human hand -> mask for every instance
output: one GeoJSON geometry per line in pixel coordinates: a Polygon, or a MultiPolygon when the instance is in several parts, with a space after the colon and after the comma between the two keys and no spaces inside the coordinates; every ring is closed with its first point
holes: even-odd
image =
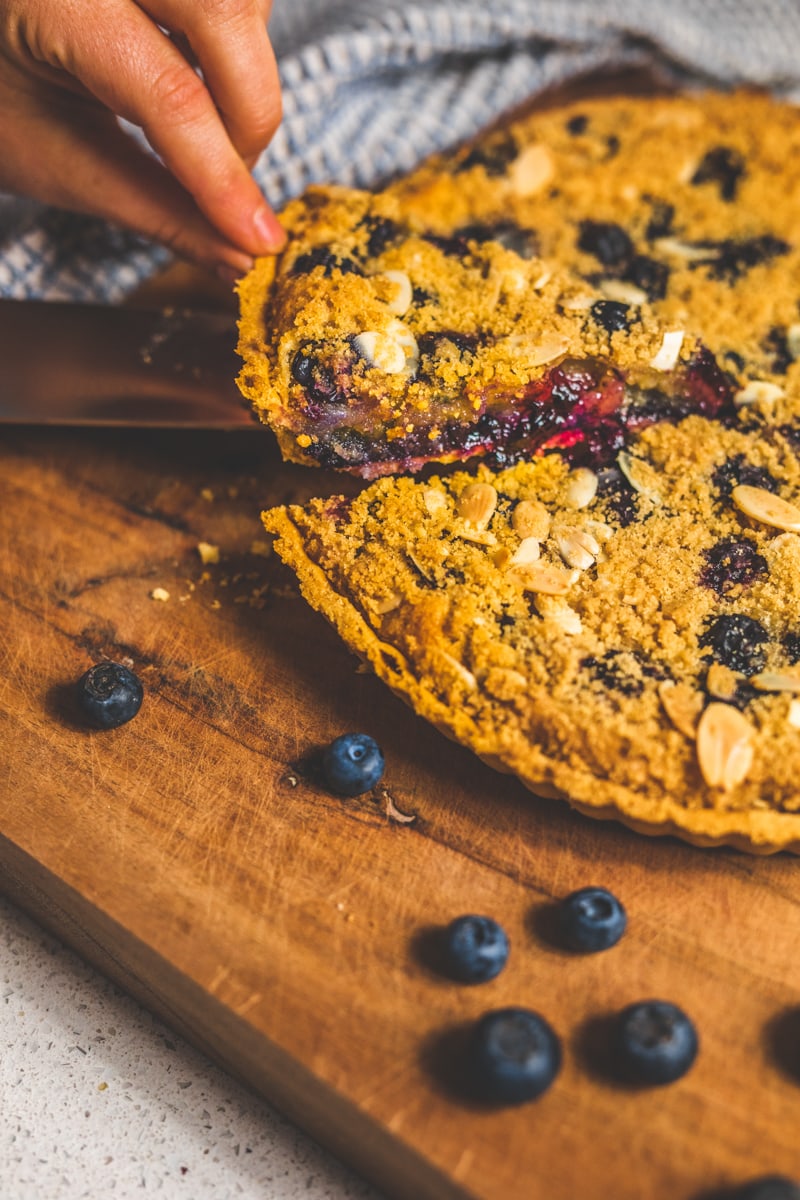
{"type": "Polygon", "coordinates": [[[49,204],[94,215],[128,227],[229,278],[248,270],[254,255],[277,251],[284,240],[283,230],[252,177],[249,170],[276,130],[281,114],[277,69],[266,29],[270,0],[0,0],[0,190],[26,195],[49,204]],[[148,154],[120,126],[118,117],[140,126],[159,158],[148,154]]]}

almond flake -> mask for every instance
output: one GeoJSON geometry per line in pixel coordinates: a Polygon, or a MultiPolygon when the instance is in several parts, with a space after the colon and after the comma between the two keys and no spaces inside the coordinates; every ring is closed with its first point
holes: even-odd
{"type": "Polygon", "coordinates": [[[660,348],[650,361],[650,366],[654,369],[660,371],[669,371],[674,368],[679,358],[685,335],[683,331],[669,331],[664,333],[660,348]]]}
{"type": "Polygon", "coordinates": [[[510,166],[507,176],[512,190],[517,196],[528,197],[541,192],[551,181],[555,174],[555,164],[552,153],[546,145],[534,144],[523,149],[510,166]]]}
{"type": "Polygon", "coordinates": [[[534,537],[527,537],[522,539],[519,545],[510,560],[512,565],[522,565],[531,563],[537,561],[540,556],[540,540],[534,537]]]}
{"type": "Polygon", "coordinates": [[[373,281],[378,285],[379,295],[391,313],[397,316],[402,316],[411,306],[413,295],[413,288],[409,277],[403,270],[387,270],[373,277],[373,281]]]}
{"type": "Polygon", "coordinates": [[[766,489],[745,485],[738,485],[732,489],[731,497],[736,507],[747,516],[760,523],[789,532],[800,532],[800,508],[793,504],[782,499],[766,489]]]}
{"type": "Polygon", "coordinates": [[[703,712],[698,725],[696,743],[699,768],[708,787],[730,791],[744,781],[751,767],[753,758],[753,729],[741,713],[731,705],[713,701],[703,712]]]}
{"type": "Polygon", "coordinates": [[[579,570],[566,570],[560,567],[540,562],[511,568],[506,575],[526,591],[551,595],[565,595],[580,576],[579,570]]]}
{"type": "Polygon", "coordinates": [[[634,285],[621,280],[611,279],[605,279],[600,282],[600,289],[606,298],[630,306],[639,307],[645,303],[648,298],[646,292],[634,285]]]}
{"type": "Polygon", "coordinates": [[[459,677],[469,690],[473,690],[477,689],[477,680],[473,673],[466,668],[458,659],[446,652],[442,652],[442,658],[459,677]]]}
{"type": "Polygon", "coordinates": [[[769,381],[756,379],[748,382],[745,387],[734,393],[733,401],[736,408],[759,404],[771,405],[785,395],[784,390],[778,385],[769,381]]]}
{"type": "Polygon", "coordinates": [[[500,340],[498,344],[523,366],[527,368],[532,368],[549,363],[565,354],[569,346],[569,339],[562,335],[554,334],[544,337],[538,337],[533,334],[512,334],[500,340]]]}
{"type": "Polygon", "coordinates": [[[749,678],[749,682],[760,691],[769,692],[779,692],[800,693],[800,675],[778,672],[762,672],[749,678]]]}
{"type": "Polygon", "coordinates": [[[496,489],[492,485],[485,483],[471,483],[463,490],[456,504],[458,514],[466,523],[479,530],[485,529],[488,525],[496,508],[498,496],[496,489]]]}
{"type": "Polygon", "coordinates": [[[659,684],[658,695],[667,716],[677,730],[692,741],[696,737],[697,724],[703,707],[704,699],[702,693],[695,690],[685,683],[666,680],[659,684]]]}
{"type": "Polygon", "coordinates": [[[543,503],[537,500],[521,500],[514,508],[511,520],[512,528],[522,537],[535,537],[541,541],[546,539],[550,530],[551,522],[551,515],[543,503]]]}
{"type": "Polygon", "coordinates": [[[788,723],[794,728],[800,728],[800,700],[793,698],[790,702],[787,718],[788,723]]]}
{"type": "Polygon", "coordinates": [[[419,354],[416,340],[410,330],[400,320],[393,320],[385,331],[367,330],[356,335],[353,339],[353,344],[358,353],[369,365],[378,369],[387,374],[395,374],[404,373],[410,376],[414,375],[418,366],[419,354]]]}
{"type": "Polygon", "coordinates": [[[719,259],[721,251],[717,248],[709,246],[702,246],[684,242],[672,237],[665,237],[654,240],[653,246],[659,253],[683,259],[687,262],[709,262],[719,259]]]}
{"type": "Polygon", "coordinates": [[[567,477],[564,501],[571,507],[578,509],[584,508],[594,500],[598,487],[598,477],[594,471],[585,467],[579,467],[570,472],[567,477]]]}
{"type": "Polygon", "coordinates": [[[657,488],[658,476],[650,465],[625,451],[621,451],[617,457],[617,463],[624,476],[635,490],[656,504],[661,504],[661,497],[657,488]]]}
{"type": "Polygon", "coordinates": [[[562,558],[567,565],[585,571],[593,565],[600,550],[599,544],[588,532],[581,530],[569,530],[554,537],[555,544],[562,558]]]}
{"type": "Polygon", "coordinates": [[[789,353],[793,360],[800,358],[800,323],[794,323],[787,328],[786,338],[787,346],[789,353]]]}
{"type": "Polygon", "coordinates": [[[390,593],[387,597],[378,601],[373,601],[371,606],[374,612],[379,615],[383,615],[395,610],[403,603],[403,596],[398,593],[390,593]]]}

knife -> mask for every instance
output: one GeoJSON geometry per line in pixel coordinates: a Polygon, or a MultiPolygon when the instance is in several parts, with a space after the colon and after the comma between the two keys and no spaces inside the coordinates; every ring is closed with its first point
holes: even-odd
{"type": "Polygon", "coordinates": [[[0,423],[88,426],[235,428],[262,428],[234,383],[241,365],[235,353],[237,334],[235,316],[230,312],[167,308],[150,309],[40,301],[0,300],[0,423]]]}

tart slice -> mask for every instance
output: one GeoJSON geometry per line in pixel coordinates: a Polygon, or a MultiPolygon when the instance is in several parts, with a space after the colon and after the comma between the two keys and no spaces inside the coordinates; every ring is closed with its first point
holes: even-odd
{"type": "Polygon", "coordinates": [[[313,188],[284,212],[290,243],[279,261],[261,259],[240,285],[240,389],[276,432],[284,457],[370,478],[483,455],[502,466],[557,447],[578,463],[611,462],[630,437],[650,423],[694,413],[710,417],[731,413],[734,404],[768,404],[794,382],[800,345],[800,265],[796,215],[800,198],[800,126],[796,108],[742,93],[696,97],[598,99],[537,114],[425,166],[376,193],[329,187],[313,188]]]}
{"type": "Polygon", "coordinates": [[[373,482],[354,499],[335,497],[266,512],[263,519],[311,605],[327,617],[348,645],[420,715],[537,794],[561,797],[589,816],[618,819],[647,834],[676,834],[701,846],[726,843],[759,853],[800,848],[800,468],[797,406],[780,400],[769,423],[745,410],[736,424],[694,417],[651,425],[602,470],[571,466],[560,454],[546,454],[495,473],[484,467],[423,481],[397,476],[373,482]]]}

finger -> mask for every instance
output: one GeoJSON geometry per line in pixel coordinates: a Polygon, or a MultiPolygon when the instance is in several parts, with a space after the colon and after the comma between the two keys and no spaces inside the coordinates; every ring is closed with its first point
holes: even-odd
{"type": "Polygon", "coordinates": [[[111,116],[80,100],[66,105],[62,99],[57,107],[18,105],[14,118],[0,126],[0,188],[64,208],[97,216],[166,245],[176,253],[226,277],[244,274],[251,267],[253,258],[225,239],[201,214],[190,196],[153,157],[145,153],[119,126],[111,116]],[[37,155],[30,155],[30,145],[36,145],[37,155]]]}
{"type": "Polygon", "coordinates": [[[270,141],[281,120],[280,86],[276,61],[267,32],[265,5],[259,0],[194,0],[187,6],[185,0],[141,0],[142,6],[156,21],[179,34],[181,43],[187,41],[191,51],[190,61],[195,60],[202,70],[203,76],[235,147],[244,160],[255,160],[270,141]]]}
{"type": "Polygon", "coordinates": [[[104,0],[102,20],[79,23],[69,30],[70,62],[63,63],[97,98],[113,112],[142,127],[152,146],[208,219],[229,241],[251,255],[273,252],[281,248],[286,236],[235,148],[205,84],[174,45],[141,9],[120,0],[104,0]]]}

